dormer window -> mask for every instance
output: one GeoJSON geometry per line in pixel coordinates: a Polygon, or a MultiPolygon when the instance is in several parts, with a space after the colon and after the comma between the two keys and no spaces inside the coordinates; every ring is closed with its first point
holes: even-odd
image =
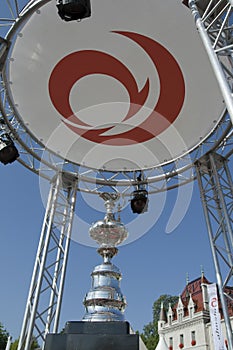
{"type": "Polygon", "coordinates": [[[179,297],[179,299],[177,309],[177,316],[178,322],[182,322],[184,314],[184,306],[182,302],[181,297],[179,297]]]}
{"type": "Polygon", "coordinates": [[[180,309],[178,311],[178,322],[182,322],[183,318],[183,311],[184,310],[180,309]]]}
{"type": "Polygon", "coordinates": [[[172,323],[172,315],[169,315],[168,320],[170,326],[172,323]]]}
{"type": "Polygon", "coordinates": [[[194,316],[195,304],[193,300],[191,295],[190,294],[189,306],[188,304],[189,314],[190,318],[192,318],[194,316]]]}

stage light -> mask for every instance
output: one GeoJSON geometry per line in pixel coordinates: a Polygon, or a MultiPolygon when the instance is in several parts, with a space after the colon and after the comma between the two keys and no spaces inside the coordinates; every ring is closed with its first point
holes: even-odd
{"type": "Polygon", "coordinates": [[[8,134],[4,134],[0,136],[0,162],[4,164],[5,165],[14,162],[19,156],[18,150],[17,149],[14,144],[14,143],[8,134]]]}
{"type": "Polygon", "coordinates": [[[139,174],[138,172],[134,174],[135,179],[136,183],[134,186],[135,188],[134,192],[131,193],[132,198],[131,201],[131,208],[133,213],[141,214],[146,212],[148,209],[148,201],[149,203],[147,188],[147,184],[145,176],[143,172],[139,170],[139,174]]]}
{"type": "Polygon", "coordinates": [[[61,18],[66,21],[78,21],[84,18],[92,16],[91,15],[91,9],[90,0],[57,0],[57,3],[58,13],[61,18]]]}
{"type": "Polygon", "coordinates": [[[133,213],[141,214],[147,211],[148,209],[148,203],[149,201],[148,196],[148,192],[145,190],[139,190],[141,189],[134,191],[132,194],[133,198],[131,200],[131,208],[133,213]]]}

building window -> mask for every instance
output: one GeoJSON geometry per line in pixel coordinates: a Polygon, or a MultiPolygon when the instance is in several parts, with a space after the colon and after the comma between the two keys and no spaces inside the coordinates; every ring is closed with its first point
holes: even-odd
{"type": "Polygon", "coordinates": [[[190,307],[189,310],[189,315],[191,319],[193,316],[193,307],[190,307]]]}
{"type": "Polygon", "coordinates": [[[183,314],[182,310],[178,310],[178,322],[182,322],[183,314]]]}
{"type": "Polygon", "coordinates": [[[191,334],[191,344],[192,346],[196,345],[196,336],[195,331],[192,331],[191,334]]]}
{"type": "Polygon", "coordinates": [[[184,346],[184,335],[182,334],[180,334],[180,340],[179,347],[181,350],[184,346]]]}
{"type": "Polygon", "coordinates": [[[173,324],[172,323],[172,317],[173,316],[169,315],[169,325],[173,324]]]}
{"type": "Polygon", "coordinates": [[[169,350],[173,350],[173,339],[171,336],[169,339],[169,350]]]}

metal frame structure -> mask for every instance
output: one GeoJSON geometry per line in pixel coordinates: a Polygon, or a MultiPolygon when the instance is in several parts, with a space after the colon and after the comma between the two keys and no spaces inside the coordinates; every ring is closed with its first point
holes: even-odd
{"type": "MultiPolygon", "coordinates": [[[[5,38],[0,39],[0,104],[2,128],[6,128],[14,139],[20,154],[19,162],[30,170],[47,179],[51,180],[56,173],[60,171],[68,172],[74,174],[79,174],[79,190],[85,192],[96,194],[107,191],[118,192],[125,196],[129,197],[132,191],[132,186],[137,186],[137,176],[135,171],[130,171],[108,172],[103,169],[97,170],[83,167],[65,160],[58,155],[53,153],[47,149],[36,139],[31,134],[14,108],[11,104],[7,91],[6,84],[6,76],[4,66],[7,51],[18,32],[23,21],[34,11],[51,0],[36,0],[30,1],[20,12],[18,0],[4,0],[9,8],[9,18],[0,18],[0,30],[5,31],[5,38]]],[[[196,147],[190,154],[186,154],[180,158],[172,162],[164,164],[158,167],[144,170],[144,175],[148,188],[148,193],[151,194],[166,190],[185,184],[195,179],[193,171],[193,163],[209,150],[218,148],[222,141],[226,143],[231,127],[231,121],[227,112],[222,117],[221,122],[215,126],[213,133],[196,147]]]]}
{"type": "Polygon", "coordinates": [[[71,232],[76,200],[78,177],[72,177],[64,173],[58,173],[52,182],[43,224],[30,287],[26,307],[24,318],[19,341],[18,349],[30,349],[31,343],[33,337],[44,342],[47,333],[52,332],[57,332],[58,328],[62,298],[70,243],[71,232]]]}
{"type": "Polygon", "coordinates": [[[232,16],[233,8],[233,0],[189,0],[189,6],[195,21],[196,26],[198,30],[213,69],[221,90],[229,114],[233,124],[233,114],[232,91],[233,81],[232,64],[233,42],[233,20],[232,16]]]}
{"type": "Polygon", "coordinates": [[[214,264],[216,272],[216,277],[227,333],[229,348],[233,349],[233,334],[228,312],[228,304],[233,302],[233,294],[229,294],[225,292],[225,287],[230,285],[231,287],[233,280],[233,200],[233,184],[228,164],[228,160],[214,152],[210,152],[201,158],[196,163],[196,169],[201,198],[203,206],[214,264]]]}
{"type": "MultiPolygon", "coordinates": [[[[20,163],[30,170],[51,181],[51,188],[43,225],[22,328],[18,350],[29,350],[33,335],[43,343],[47,332],[57,332],[68,255],[72,222],[76,198],[77,190],[99,195],[103,192],[117,192],[122,197],[130,196],[133,187],[138,185],[136,171],[107,172],[103,169],[97,170],[82,167],[65,160],[46,149],[30,133],[10,102],[6,86],[5,63],[11,42],[20,27],[23,17],[30,16],[31,11],[52,0],[34,0],[29,2],[21,12],[17,0],[1,0],[9,8],[9,18],[0,18],[0,30],[6,31],[0,39],[0,129],[9,133],[17,145],[20,155],[20,163]]],[[[216,272],[228,332],[227,337],[231,349],[233,349],[232,335],[223,287],[231,280],[233,269],[233,255],[232,222],[230,218],[232,213],[232,183],[227,165],[227,161],[233,152],[232,142],[233,136],[232,128],[233,114],[232,85],[233,76],[232,69],[233,65],[232,14],[233,0],[183,0],[190,8],[226,103],[227,111],[222,117],[221,122],[216,126],[211,135],[188,154],[177,160],[152,169],[145,170],[142,183],[148,184],[148,194],[153,194],[183,185],[195,179],[194,168],[198,178],[216,272]],[[227,271],[226,278],[222,282],[222,275],[227,271]],[[225,263],[226,267],[220,268],[225,263]]]]}
{"type": "MultiPolygon", "coordinates": [[[[233,333],[228,311],[228,302],[233,302],[233,295],[230,295],[225,292],[225,287],[233,282],[233,222],[232,218],[233,204],[233,184],[228,164],[228,158],[220,156],[217,152],[209,152],[196,162],[196,170],[203,208],[207,226],[212,254],[216,273],[216,279],[222,306],[226,329],[229,348],[233,350],[233,333]]],[[[228,110],[232,122],[233,124],[233,100],[232,96],[233,78],[233,74],[232,70],[233,64],[232,56],[233,52],[233,0],[189,0],[188,4],[191,10],[193,17],[216,77],[228,110]]]]}

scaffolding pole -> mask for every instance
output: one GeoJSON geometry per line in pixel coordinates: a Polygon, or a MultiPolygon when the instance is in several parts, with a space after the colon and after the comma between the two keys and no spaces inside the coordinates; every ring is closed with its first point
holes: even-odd
{"type": "Polygon", "coordinates": [[[233,74],[232,70],[233,66],[233,28],[232,24],[233,20],[232,16],[233,8],[233,0],[189,0],[188,4],[190,8],[197,28],[216,77],[230,117],[233,124],[233,99],[232,95],[233,79],[233,74]]]}
{"type": "Polygon", "coordinates": [[[77,189],[77,177],[73,177],[65,173],[59,172],[52,181],[46,210],[39,243],[27,301],[25,311],[18,347],[18,350],[29,350],[34,337],[43,349],[46,334],[50,332],[58,332],[59,319],[66,271],[70,242],[73,219],[75,208],[77,189]]]}
{"type": "Polygon", "coordinates": [[[216,279],[218,287],[225,324],[229,349],[233,349],[233,340],[232,329],[228,309],[228,304],[232,305],[233,299],[233,294],[226,293],[226,286],[232,285],[233,277],[233,220],[232,216],[233,208],[233,185],[231,176],[228,165],[228,160],[216,153],[211,152],[205,155],[196,162],[196,167],[197,177],[208,232],[213,259],[216,275],[216,279]]]}

